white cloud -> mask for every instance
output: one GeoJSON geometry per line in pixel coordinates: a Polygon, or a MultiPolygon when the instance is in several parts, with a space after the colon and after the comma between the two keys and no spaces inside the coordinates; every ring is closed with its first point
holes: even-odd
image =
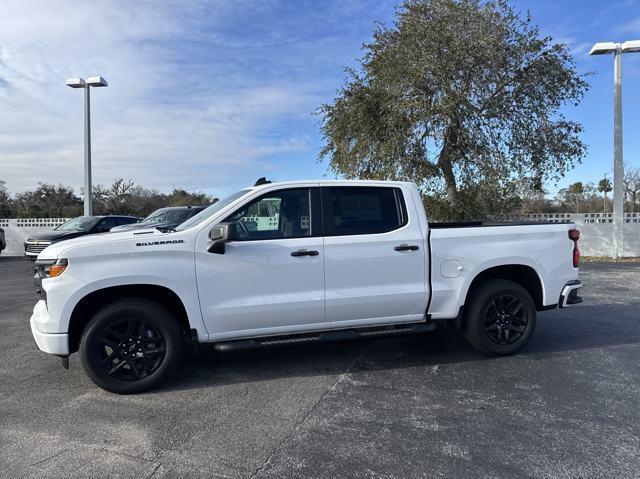
{"type": "Polygon", "coordinates": [[[227,20],[230,2],[182,3],[169,4],[161,2],[51,1],[4,0],[0,5],[0,179],[6,180],[11,192],[34,187],[37,181],[60,182],[79,188],[82,181],[82,94],[63,85],[67,77],[101,74],[110,82],[109,88],[92,90],[94,183],[107,183],[120,176],[133,179],[140,184],[165,190],[175,186],[204,189],[215,193],[229,188],[230,183],[244,181],[279,166],[264,159],[275,154],[297,152],[313,158],[313,153],[308,136],[280,131],[278,136],[269,134],[269,126],[298,120],[312,122],[309,114],[321,100],[315,91],[296,81],[278,81],[268,78],[262,81],[243,81],[241,72],[230,65],[230,74],[211,70],[213,65],[224,69],[224,49],[208,52],[206,43],[192,60],[181,56],[207,32],[213,32],[227,20]]]}

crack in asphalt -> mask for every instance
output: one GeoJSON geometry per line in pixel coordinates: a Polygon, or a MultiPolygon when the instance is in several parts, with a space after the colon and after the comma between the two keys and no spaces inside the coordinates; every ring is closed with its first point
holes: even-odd
{"type": "Polygon", "coordinates": [[[153,470],[145,479],[150,479],[154,476],[157,471],[161,466],[163,464],[159,463],[158,463],[153,470]]]}
{"type": "Polygon", "coordinates": [[[27,465],[27,467],[32,467],[40,464],[59,456],[69,451],[65,449],[53,455],[52,455],[27,465]]]}
{"type": "Polygon", "coordinates": [[[336,380],[323,392],[319,398],[296,424],[291,429],[276,446],[266,459],[249,477],[249,479],[254,479],[267,468],[275,454],[280,451],[285,444],[296,433],[311,414],[316,410],[318,406],[330,392],[334,390],[351,372],[355,366],[368,352],[371,348],[367,347],[364,352],[357,357],[347,368],[343,373],[339,374],[336,380]]]}

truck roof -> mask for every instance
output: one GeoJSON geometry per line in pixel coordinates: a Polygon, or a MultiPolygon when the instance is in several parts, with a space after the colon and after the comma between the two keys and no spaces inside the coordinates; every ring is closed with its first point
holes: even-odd
{"type": "Polygon", "coordinates": [[[327,180],[324,179],[320,180],[305,180],[283,181],[265,183],[247,188],[247,189],[256,190],[266,188],[274,185],[283,186],[363,186],[393,186],[412,185],[412,182],[402,181],[370,180],[337,180],[339,179],[327,180]]]}

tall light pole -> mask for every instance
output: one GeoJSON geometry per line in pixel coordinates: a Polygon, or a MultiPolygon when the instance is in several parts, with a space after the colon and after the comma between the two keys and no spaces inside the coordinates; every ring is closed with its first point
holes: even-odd
{"type": "Polygon", "coordinates": [[[609,54],[614,53],[614,168],[613,191],[613,256],[617,258],[621,257],[623,253],[623,231],[624,217],[623,180],[624,175],[623,158],[623,136],[622,113],[622,87],[621,54],[640,51],[640,39],[621,43],[608,42],[596,43],[590,51],[589,55],[609,54]]]}
{"type": "Polygon", "coordinates": [[[80,88],[84,89],[84,216],[91,216],[93,211],[92,185],[91,172],[91,143],[90,120],[90,87],[104,87],[108,86],[107,80],[99,76],[94,76],[86,79],[78,78],[70,79],[66,81],[66,85],[72,88],[80,88]]]}

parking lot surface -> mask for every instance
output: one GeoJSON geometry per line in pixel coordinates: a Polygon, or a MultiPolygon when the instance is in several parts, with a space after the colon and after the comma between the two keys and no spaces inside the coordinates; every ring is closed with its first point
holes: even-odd
{"type": "Polygon", "coordinates": [[[419,336],[221,353],[204,346],[198,356],[187,359],[178,375],[162,389],[136,396],[117,396],[98,389],[84,376],[76,355],[71,357],[70,370],[64,370],[57,359],[38,351],[29,331],[28,318],[36,300],[28,261],[0,256],[0,477],[120,477],[367,478],[411,478],[450,477],[631,478],[640,476],[640,264],[588,264],[582,268],[585,304],[565,310],[541,313],[530,345],[516,356],[488,359],[467,346],[460,333],[444,330],[419,336]]]}

